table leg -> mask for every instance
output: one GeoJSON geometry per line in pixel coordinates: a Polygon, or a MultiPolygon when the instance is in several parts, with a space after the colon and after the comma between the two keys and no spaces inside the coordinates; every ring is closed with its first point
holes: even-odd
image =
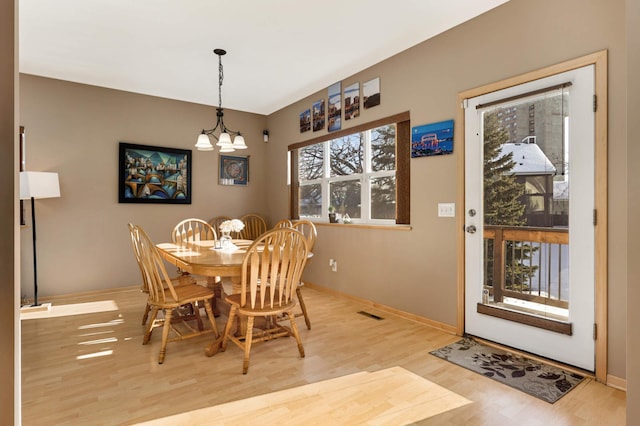
{"type": "Polygon", "coordinates": [[[220,310],[218,306],[218,303],[222,302],[222,296],[223,292],[222,283],[220,277],[208,276],[207,279],[207,287],[212,288],[214,293],[214,297],[211,301],[213,312],[216,317],[220,315],[220,310]]]}

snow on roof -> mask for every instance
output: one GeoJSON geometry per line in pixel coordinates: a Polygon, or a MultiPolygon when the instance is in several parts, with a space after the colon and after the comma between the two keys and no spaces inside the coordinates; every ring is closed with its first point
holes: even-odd
{"type": "Polygon", "coordinates": [[[531,143],[506,143],[501,145],[501,155],[513,153],[513,159],[516,163],[511,172],[516,175],[555,175],[556,169],[551,162],[537,144],[531,143]]]}

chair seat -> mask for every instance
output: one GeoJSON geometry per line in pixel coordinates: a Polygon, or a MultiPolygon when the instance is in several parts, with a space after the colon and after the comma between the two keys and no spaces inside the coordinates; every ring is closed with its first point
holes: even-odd
{"type": "MultiPolygon", "coordinates": [[[[258,293],[256,297],[256,307],[252,309],[248,303],[245,307],[240,307],[241,298],[242,294],[238,293],[227,296],[225,299],[227,303],[238,306],[238,313],[242,315],[250,314],[260,316],[266,316],[275,315],[292,310],[296,305],[295,299],[292,299],[282,305],[259,307],[260,294],[258,293]]],[[[251,297],[247,294],[247,300],[251,297]]]]}
{"type": "MultiPolygon", "coordinates": [[[[177,300],[175,300],[168,291],[165,296],[165,300],[162,305],[169,308],[174,307],[178,307],[182,305],[192,303],[201,300],[208,300],[214,298],[214,293],[212,289],[195,284],[183,284],[174,287],[177,296],[177,300]]],[[[154,305],[154,301],[149,301],[149,304],[154,305]]]]}

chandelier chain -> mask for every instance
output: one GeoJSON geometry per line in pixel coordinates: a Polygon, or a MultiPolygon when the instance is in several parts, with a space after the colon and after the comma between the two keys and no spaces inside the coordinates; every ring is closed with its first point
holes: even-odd
{"type": "Polygon", "coordinates": [[[222,93],[221,95],[223,80],[223,73],[222,56],[218,54],[219,58],[219,108],[223,107],[222,106],[222,93]]]}

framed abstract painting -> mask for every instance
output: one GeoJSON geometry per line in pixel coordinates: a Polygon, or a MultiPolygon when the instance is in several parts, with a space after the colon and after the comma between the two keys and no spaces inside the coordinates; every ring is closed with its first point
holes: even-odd
{"type": "Polygon", "coordinates": [[[119,203],[142,203],[191,204],[192,151],[188,150],[135,144],[120,142],[119,147],[119,170],[118,185],[119,203]]]}

